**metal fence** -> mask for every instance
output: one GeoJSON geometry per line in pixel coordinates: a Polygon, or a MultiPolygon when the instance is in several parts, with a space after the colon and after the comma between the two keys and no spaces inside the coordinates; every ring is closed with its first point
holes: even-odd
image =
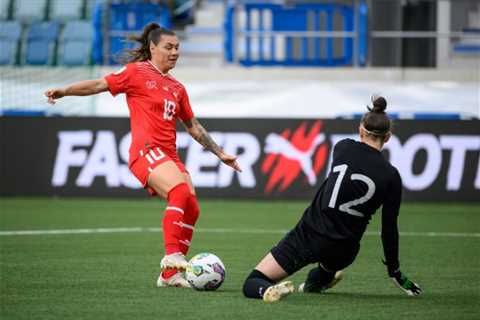
{"type": "Polygon", "coordinates": [[[230,1],[225,12],[225,60],[248,66],[254,65],[261,66],[281,65],[286,66],[362,66],[374,65],[391,66],[421,66],[430,67],[450,65],[453,58],[469,54],[470,64],[480,61],[480,2],[468,0],[408,1],[353,0],[349,1],[307,3],[296,2],[292,4],[251,1],[230,1]]]}
{"type": "Polygon", "coordinates": [[[364,65],[366,56],[366,44],[367,8],[365,3],[360,3],[357,10],[352,6],[341,4],[324,3],[312,4],[297,4],[290,6],[268,3],[246,3],[230,5],[226,10],[225,29],[225,57],[228,62],[238,62],[244,65],[276,65],[299,66],[335,66],[357,64],[364,65]]]}

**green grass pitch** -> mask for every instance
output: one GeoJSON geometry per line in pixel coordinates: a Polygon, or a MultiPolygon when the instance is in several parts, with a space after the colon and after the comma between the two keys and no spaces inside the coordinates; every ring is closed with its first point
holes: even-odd
{"type": "MultiPolygon", "coordinates": [[[[263,256],[299,218],[308,202],[220,201],[201,199],[202,212],[193,241],[190,255],[208,250],[221,257],[227,268],[227,279],[217,292],[201,292],[185,289],[154,287],[162,254],[162,233],[148,228],[159,228],[164,203],[158,200],[36,199],[2,198],[0,202],[0,319],[9,319],[310,319],[480,319],[480,205],[444,204],[404,204],[400,216],[400,258],[402,270],[424,288],[424,294],[419,297],[408,297],[398,290],[388,278],[381,262],[382,252],[379,231],[379,213],[374,217],[363,240],[360,253],[353,265],[346,269],[346,278],[335,288],[323,295],[294,294],[275,304],[266,304],[261,301],[245,299],[240,291],[244,278],[263,256]],[[17,235],[5,231],[34,230],[97,229],[135,228],[119,232],[17,235]]],[[[302,282],[308,272],[308,267],[291,278],[297,286],[302,282]]]]}

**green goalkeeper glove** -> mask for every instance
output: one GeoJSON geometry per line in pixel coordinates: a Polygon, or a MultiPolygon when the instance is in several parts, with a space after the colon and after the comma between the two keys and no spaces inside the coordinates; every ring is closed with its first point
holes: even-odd
{"type": "Polygon", "coordinates": [[[398,287],[409,296],[416,296],[421,294],[422,293],[422,289],[415,283],[409,279],[403,274],[402,274],[400,270],[397,270],[390,274],[390,276],[392,280],[395,284],[398,287]]]}

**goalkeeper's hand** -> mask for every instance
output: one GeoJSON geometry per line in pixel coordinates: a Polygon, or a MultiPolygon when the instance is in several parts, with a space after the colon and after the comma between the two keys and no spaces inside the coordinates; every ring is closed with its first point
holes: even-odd
{"type": "Polygon", "coordinates": [[[403,274],[402,274],[400,270],[398,270],[390,274],[390,276],[392,280],[396,285],[398,287],[409,296],[416,296],[421,294],[422,293],[422,289],[415,283],[409,279],[403,274]]]}

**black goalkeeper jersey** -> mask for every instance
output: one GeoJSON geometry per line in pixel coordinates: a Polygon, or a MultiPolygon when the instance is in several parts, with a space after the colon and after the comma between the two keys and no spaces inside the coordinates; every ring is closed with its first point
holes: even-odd
{"type": "Polygon", "coordinates": [[[390,268],[398,268],[398,237],[397,220],[401,200],[402,184],[400,176],[396,168],[391,165],[378,150],[366,144],[349,139],[343,139],[334,146],[331,170],[327,178],[318,191],[310,206],[305,211],[301,223],[307,225],[309,230],[322,236],[335,240],[359,242],[365,231],[371,217],[382,204],[382,239],[386,261],[390,268]]]}

